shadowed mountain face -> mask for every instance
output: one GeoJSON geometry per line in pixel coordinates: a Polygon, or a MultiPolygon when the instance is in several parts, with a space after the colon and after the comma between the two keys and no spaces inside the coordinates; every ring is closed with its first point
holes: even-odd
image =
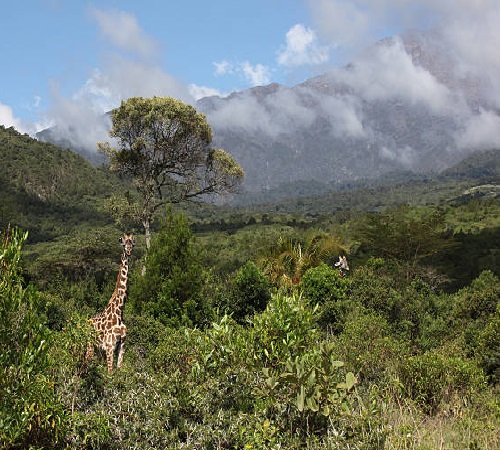
{"type": "MultiPolygon", "coordinates": [[[[381,41],[364,52],[349,65],[290,88],[274,84],[235,93],[225,98],[207,97],[197,102],[197,108],[205,113],[214,131],[214,145],[229,150],[246,172],[245,187],[249,192],[270,189],[282,183],[298,181],[342,182],[360,178],[374,177],[393,170],[436,171],[446,169],[474,150],[494,147],[499,135],[490,136],[499,120],[498,112],[489,101],[491,89],[487,77],[480,79],[462,66],[453,54],[449,54],[438,31],[410,33],[381,41]]],[[[57,143],[56,133],[40,137],[57,143]]],[[[72,138],[66,135],[65,148],[72,138]]]]}

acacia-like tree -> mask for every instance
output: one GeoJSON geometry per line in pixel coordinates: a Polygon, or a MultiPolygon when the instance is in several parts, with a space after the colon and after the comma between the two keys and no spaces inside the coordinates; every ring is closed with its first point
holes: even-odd
{"type": "Polygon", "coordinates": [[[223,150],[212,147],[212,131],[204,115],[200,113],[193,107],[171,97],[156,97],[150,98],[134,97],[124,101],[111,113],[112,125],[110,136],[116,140],[116,149],[107,142],[98,144],[99,149],[109,157],[110,169],[131,176],[139,194],[140,200],[132,209],[144,227],[147,249],[150,245],[150,224],[157,210],[167,203],[177,203],[192,199],[203,199],[214,194],[232,193],[241,182],[244,176],[243,170],[231,156],[223,150]]]}

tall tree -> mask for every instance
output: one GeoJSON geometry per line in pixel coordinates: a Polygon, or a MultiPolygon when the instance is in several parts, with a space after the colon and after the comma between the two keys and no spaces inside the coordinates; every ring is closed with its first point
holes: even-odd
{"type": "Polygon", "coordinates": [[[123,101],[119,107],[112,111],[112,128],[109,135],[115,139],[116,149],[107,142],[98,144],[100,150],[106,154],[110,161],[110,169],[131,176],[140,196],[140,202],[132,207],[137,217],[143,224],[145,231],[147,248],[150,248],[150,224],[157,210],[166,203],[177,203],[192,199],[202,199],[213,194],[220,194],[233,192],[243,179],[244,172],[234,159],[224,150],[211,147],[212,131],[203,114],[197,112],[195,108],[171,97],[156,97],[150,98],[134,97],[123,101]]]}

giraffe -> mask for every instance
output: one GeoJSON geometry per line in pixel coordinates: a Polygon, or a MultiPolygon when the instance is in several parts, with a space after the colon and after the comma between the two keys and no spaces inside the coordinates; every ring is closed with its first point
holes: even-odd
{"type": "MultiPolygon", "coordinates": [[[[128,261],[136,241],[132,233],[129,234],[125,233],[119,241],[123,247],[120,266],[115,289],[104,311],[95,315],[90,321],[98,335],[98,341],[99,347],[106,353],[107,369],[110,375],[113,371],[113,361],[115,351],[118,351],[117,368],[120,368],[123,360],[127,330],[123,320],[123,313],[127,292],[128,269],[129,271],[128,261]]],[[[93,347],[89,352],[88,358],[92,357],[93,351],[93,347]]]]}
{"type": "Polygon", "coordinates": [[[345,271],[349,271],[349,268],[347,260],[345,256],[339,256],[339,261],[335,263],[335,268],[336,266],[339,270],[340,275],[342,278],[345,274],[344,270],[345,271]]]}

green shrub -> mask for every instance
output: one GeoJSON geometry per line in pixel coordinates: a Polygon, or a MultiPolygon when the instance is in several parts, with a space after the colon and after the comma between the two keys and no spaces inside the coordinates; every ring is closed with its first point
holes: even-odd
{"type": "Polygon", "coordinates": [[[201,265],[200,249],[196,244],[187,219],[183,214],[175,214],[169,210],[158,231],[153,237],[150,249],[144,262],[145,274],[140,274],[140,269],[133,272],[130,282],[129,296],[130,306],[137,315],[149,315],[168,326],[204,326],[212,320],[211,306],[202,295],[205,274],[201,265]]]}
{"type": "Polygon", "coordinates": [[[246,318],[258,312],[264,311],[271,297],[271,283],[256,266],[253,262],[247,262],[243,267],[238,270],[232,280],[229,294],[224,306],[226,311],[232,314],[232,317],[238,322],[243,323],[246,318]]]}
{"type": "Polygon", "coordinates": [[[319,303],[320,304],[331,301],[338,301],[345,298],[350,284],[350,280],[341,276],[339,271],[323,263],[318,266],[307,270],[303,277],[301,285],[303,296],[309,300],[313,304],[319,303]]]}
{"type": "Polygon", "coordinates": [[[407,395],[411,399],[417,402],[424,412],[435,415],[439,408],[458,401],[458,406],[472,394],[484,388],[485,384],[485,378],[481,369],[473,362],[454,356],[447,356],[437,352],[427,352],[421,355],[413,356],[405,359],[400,366],[400,377],[407,395]]]}
{"type": "Polygon", "coordinates": [[[334,341],[339,358],[346,362],[348,368],[358,375],[362,382],[387,382],[396,372],[398,363],[409,351],[407,345],[394,337],[390,326],[384,318],[369,310],[358,309],[349,315],[342,333],[336,337],[334,341]]]}
{"type": "Polygon", "coordinates": [[[20,273],[21,250],[28,234],[15,229],[2,236],[3,244],[0,249],[0,448],[28,448],[33,445],[55,448],[59,446],[67,424],[67,417],[63,407],[56,394],[54,381],[47,374],[51,363],[49,349],[51,335],[38,313],[38,297],[36,291],[30,286],[24,288],[20,273]]]}
{"type": "Polygon", "coordinates": [[[349,278],[343,278],[338,271],[322,262],[319,266],[310,269],[304,274],[301,285],[303,296],[313,304],[320,304],[318,321],[322,327],[327,328],[331,331],[338,333],[342,331],[347,315],[353,306],[354,302],[351,298],[347,298],[347,293],[351,283],[349,278]]]}
{"type": "Polygon", "coordinates": [[[494,315],[492,314],[484,327],[479,333],[477,337],[477,346],[475,354],[485,372],[493,383],[498,383],[500,380],[500,302],[494,315]]]}
{"type": "Polygon", "coordinates": [[[350,278],[351,284],[348,295],[351,300],[358,302],[364,307],[384,317],[390,324],[398,320],[399,309],[401,302],[401,296],[398,285],[393,278],[387,271],[392,272],[392,263],[381,258],[372,258],[368,260],[367,264],[354,270],[350,278]]]}
{"type": "Polygon", "coordinates": [[[489,331],[483,331],[490,322],[492,317],[500,306],[500,279],[490,271],[484,271],[469,286],[458,291],[454,296],[454,301],[453,309],[450,321],[450,326],[461,331],[465,343],[467,354],[471,356],[478,354],[478,347],[482,345],[485,351],[484,342],[480,343],[480,335],[486,337],[489,331]]]}

